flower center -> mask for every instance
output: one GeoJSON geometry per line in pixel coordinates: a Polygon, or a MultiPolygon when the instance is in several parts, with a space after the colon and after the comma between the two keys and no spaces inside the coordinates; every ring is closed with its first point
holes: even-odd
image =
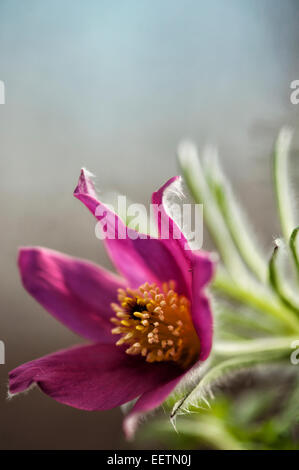
{"type": "Polygon", "coordinates": [[[116,345],[129,345],[125,352],[131,355],[141,355],[145,357],[147,362],[174,361],[184,368],[188,367],[195,360],[198,355],[200,347],[199,341],[190,316],[190,302],[186,297],[175,292],[175,285],[174,280],[163,284],[162,289],[154,284],[145,283],[136,290],[128,288],[118,290],[118,296],[119,304],[111,303],[112,309],[116,312],[116,316],[110,319],[116,325],[112,330],[112,334],[122,334],[121,338],[117,341],[116,345]]]}

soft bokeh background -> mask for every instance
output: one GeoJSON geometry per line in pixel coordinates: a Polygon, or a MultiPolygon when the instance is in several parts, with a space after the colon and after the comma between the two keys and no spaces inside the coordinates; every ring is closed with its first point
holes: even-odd
{"type": "MultiPolygon", "coordinates": [[[[23,244],[40,244],[96,261],[108,267],[110,263],[94,233],[95,222],[87,211],[72,195],[81,166],[85,166],[97,175],[98,186],[104,191],[115,189],[139,202],[147,202],[152,191],[177,172],[175,153],[177,143],[183,138],[193,138],[200,146],[207,142],[218,143],[223,163],[255,222],[263,244],[267,246],[278,231],[270,183],[269,156],[276,133],[282,124],[299,125],[299,107],[290,103],[290,81],[299,78],[299,0],[202,1],[198,0],[113,0],[0,0],[0,78],[6,84],[6,104],[0,106],[1,304],[0,337],[6,344],[6,365],[0,365],[0,449],[65,448],[126,448],[120,429],[121,411],[91,413],[78,411],[56,403],[36,390],[8,402],[6,398],[7,372],[21,363],[80,341],[46,313],[21,287],[16,266],[17,247],[23,244]]],[[[294,143],[293,160],[298,157],[299,130],[294,143]]],[[[151,445],[138,443],[142,448],[151,445]]]]}

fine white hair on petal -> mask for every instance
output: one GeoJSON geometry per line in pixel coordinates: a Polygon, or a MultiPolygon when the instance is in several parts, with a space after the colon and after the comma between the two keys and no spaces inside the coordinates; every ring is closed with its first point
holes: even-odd
{"type": "Polygon", "coordinates": [[[92,179],[96,178],[96,175],[94,174],[85,167],[82,167],[82,169],[87,177],[92,179]]]}
{"type": "Polygon", "coordinates": [[[169,185],[164,191],[162,201],[164,207],[167,214],[178,226],[182,231],[181,220],[181,210],[182,200],[185,198],[182,185],[182,178],[180,177],[169,185]]]}
{"type": "Polygon", "coordinates": [[[187,191],[184,186],[182,177],[179,177],[165,189],[163,196],[162,202],[164,207],[167,214],[176,224],[183,233],[187,240],[192,240],[194,235],[189,228],[186,223],[184,225],[183,208],[183,204],[186,204],[188,202],[187,191]]]}
{"type": "Polygon", "coordinates": [[[146,421],[149,417],[150,416],[154,414],[156,410],[153,410],[149,412],[138,412],[134,414],[133,414],[125,419],[125,434],[127,438],[127,440],[131,441],[134,437],[137,429],[142,423],[146,421]]]}
{"type": "Polygon", "coordinates": [[[139,397],[136,398],[128,402],[121,405],[120,408],[123,413],[124,414],[128,414],[128,413],[133,407],[136,402],[139,398],[139,397]]]}
{"type": "Polygon", "coordinates": [[[34,382],[25,390],[21,392],[13,393],[12,394],[9,390],[9,385],[6,387],[8,388],[7,395],[7,400],[11,400],[15,397],[21,395],[26,395],[33,389],[38,385],[34,382]]]}
{"type": "Polygon", "coordinates": [[[174,200],[178,199],[182,199],[186,197],[183,190],[182,179],[180,176],[179,178],[172,182],[165,190],[163,196],[163,202],[167,207],[170,206],[171,208],[171,204],[174,200]]]}
{"type": "Polygon", "coordinates": [[[85,175],[90,182],[95,196],[102,193],[102,192],[101,188],[97,185],[97,176],[85,167],[82,167],[82,169],[85,175]]]}

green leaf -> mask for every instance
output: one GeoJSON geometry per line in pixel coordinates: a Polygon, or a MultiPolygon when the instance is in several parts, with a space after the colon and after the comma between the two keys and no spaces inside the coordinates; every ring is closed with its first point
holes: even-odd
{"type": "Polygon", "coordinates": [[[290,250],[293,257],[294,262],[298,279],[299,279],[299,258],[297,250],[296,239],[297,241],[297,235],[299,230],[299,226],[298,225],[293,231],[290,238],[289,243],[290,250]]]}
{"type": "Polygon", "coordinates": [[[188,188],[196,203],[205,205],[203,213],[205,222],[216,246],[222,258],[224,264],[232,276],[236,279],[244,278],[246,282],[248,274],[244,264],[241,259],[227,228],[225,222],[212,193],[207,183],[205,176],[195,145],[188,142],[183,142],[178,149],[178,159],[181,170],[188,188]]]}
{"type": "Polygon", "coordinates": [[[267,263],[260,251],[258,243],[255,240],[254,234],[243,211],[237,201],[231,187],[230,183],[223,172],[219,161],[217,151],[205,151],[205,169],[209,185],[228,228],[232,238],[240,254],[247,265],[260,281],[265,282],[267,274],[267,263]]]}
{"type": "Polygon", "coordinates": [[[275,320],[269,317],[264,317],[262,321],[261,320],[260,314],[252,310],[246,309],[244,307],[234,308],[226,306],[223,302],[218,306],[217,323],[217,328],[216,332],[222,336],[222,333],[226,331],[239,334],[251,338],[261,336],[277,334],[281,334],[281,324],[275,320]]]}
{"type": "Polygon", "coordinates": [[[220,293],[224,294],[231,299],[237,301],[262,313],[271,316],[280,321],[284,327],[281,332],[299,332],[299,322],[296,314],[282,303],[280,299],[273,295],[274,294],[265,287],[258,284],[253,285],[249,283],[245,286],[239,284],[231,279],[223,269],[219,268],[218,267],[217,272],[212,284],[213,289],[220,293]]]}
{"type": "Polygon", "coordinates": [[[291,292],[284,283],[277,267],[277,260],[279,249],[279,244],[277,240],[273,253],[270,259],[269,266],[269,277],[270,283],[274,290],[285,305],[292,310],[297,314],[299,314],[299,306],[295,303],[296,301],[291,297],[293,297],[291,292]]]}
{"type": "Polygon", "coordinates": [[[286,242],[288,242],[295,226],[297,225],[295,219],[293,209],[293,198],[289,182],[288,169],[288,156],[290,148],[292,136],[292,133],[290,129],[285,127],[281,130],[277,139],[274,151],[274,182],[279,216],[283,235],[286,242]]]}

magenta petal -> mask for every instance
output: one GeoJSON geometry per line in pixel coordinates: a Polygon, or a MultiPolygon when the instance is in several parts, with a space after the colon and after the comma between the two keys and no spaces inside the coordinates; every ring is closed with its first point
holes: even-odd
{"type": "Polygon", "coordinates": [[[12,395],[25,391],[35,382],[43,392],[59,402],[77,408],[87,410],[101,410],[110,409],[132,400],[138,396],[156,387],[161,381],[161,377],[171,380],[177,373],[177,369],[164,364],[147,364],[143,358],[129,356],[120,348],[107,344],[96,344],[81,347],[77,347],[57,352],[19,366],[9,374],[9,390],[12,395]]]}
{"type": "Polygon", "coordinates": [[[75,197],[82,201],[98,220],[103,222],[103,214],[107,227],[107,232],[115,235],[114,239],[106,237],[105,241],[107,250],[113,262],[121,274],[127,278],[129,283],[133,287],[137,287],[146,282],[155,282],[159,284],[165,281],[174,280],[177,284],[177,288],[180,293],[190,294],[190,290],[187,280],[188,275],[186,270],[187,262],[183,256],[177,256],[177,252],[173,253],[171,243],[167,240],[162,240],[144,235],[142,239],[140,237],[133,239],[137,232],[125,226],[125,225],[117,215],[96,199],[92,182],[85,170],[82,169],[79,181],[74,193],[75,197]],[[102,215],[97,217],[96,212],[100,208],[102,208],[102,215]]]}
{"type": "Polygon", "coordinates": [[[28,247],[20,249],[19,258],[19,267],[24,287],[39,303],[55,317],[74,332],[88,339],[95,341],[110,342],[116,339],[111,336],[111,325],[110,318],[114,315],[109,303],[117,301],[117,288],[124,286],[123,281],[119,278],[92,263],[71,257],[49,249],[37,247],[28,247]]]}
{"type": "MultiPolygon", "coordinates": [[[[200,348],[199,361],[205,361],[210,353],[212,347],[213,327],[212,314],[209,301],[204,292],[204,287],[213,278],[215,264],[212,258],[208,253],[202,252],[190,252],[192,279],[192,320],[200,341],[200,348]]],[[[145,393],[140,397],[124,420],[124,432],[129,439],[134,435],[138,422],[139,416],[158,407],[168,396],[182,379],[188,370],[185,371],[173,379],[160,384],[158,387],[145,393]]]]}
{"type": "Polygon", "coordinates": [[[179,383],[186,372],[167,382],[162,384],[154,389],[144,393],[137,401],[133,407],[124,420],[123,426],[126,437],[129,439],[133,437],[135,433],[138,423],[139,416],[141,416],[146,413],[156,408],[162,404],[168,396],[179,383]]]}
{"type": "Polygon", "coordinates": [[[191,252],[188,248],[188,242],[183,233],[175,222],[170,216],[167,211],[164,200],[166,191],[171,190],[171,186],[175,184],[180,178],[178,175],[169,180],[157,191],[152,194],[152,203],[155,209],[156,222],[158,227],[159,236],[162,236],[161,241],[168,246],[181,268],[182,274],[184,277],[184,281],[188,288],[186,292],[190,296],[191,292],[189,290],[191,285],[190,262],[190,258],[191,252]],[[169,230],[169,239],[163,239],[163,234],[168,233],[169,230]]]}
{"type": "MultiPolygon", "coordinates": [[[[208,299],[202,291],[203,287],[210,282],[213,276],[215,263],[210,254],[200,251],[193,251],[186,249],[188,242],[182,233],[180,238],[170,240],[172,247],[172,251],[178,260],[180,258],[180,264],[185,267],[185,272],[188,272],[192,286],[192,291],[191,295],[192,303],[192,319],[200,341],[201,347],[199,359],[204,360],[208,357],[211,350],[212,344],[213,329],[212,314],[208,299]]],[[[159,231],[161,232],[163,227],[163,223],[168,220],[171,234],[178,233],[179,229],[175,222],[171,218],[168,214],[164,203],[164,199],[166,191],[171,190],[171,187],[180,177],[173,177],[159,190],[152,195],[152,203],[158,205],[162,211],[162,217],[157,220],[159,231]]]]}
{"type": "Polygon", "coordinates": [[[180,176],[175,176],[170,179],[157,191],[152,194],[152,204],[157,206],[155,211],[156,221],[158,229],[160,235],[163,234],[163,228],[167,232],[169,229],[170,238],[175,239],[175,243],[185,249],[188,243],[184,235],[174,220],[170,216],[167,211],[165,204],[165,199],[166,193],[169,189],[171,192],[171,186],[173,186],[180,180],[180,176]]]}
{"type": "Polygon", "coordinates": [[[213,329],[213,318],[209,299],[208,299],[203,290],[204,286],[212,279],[214,271],[214,263],[210,256],[206,253],[198,252],[192,252],[192,303],[191,308],[192,320],[200,341],[200,352],[199,359],[203,361],[206,360],[210,353],[212,347],[213,329]]]}

